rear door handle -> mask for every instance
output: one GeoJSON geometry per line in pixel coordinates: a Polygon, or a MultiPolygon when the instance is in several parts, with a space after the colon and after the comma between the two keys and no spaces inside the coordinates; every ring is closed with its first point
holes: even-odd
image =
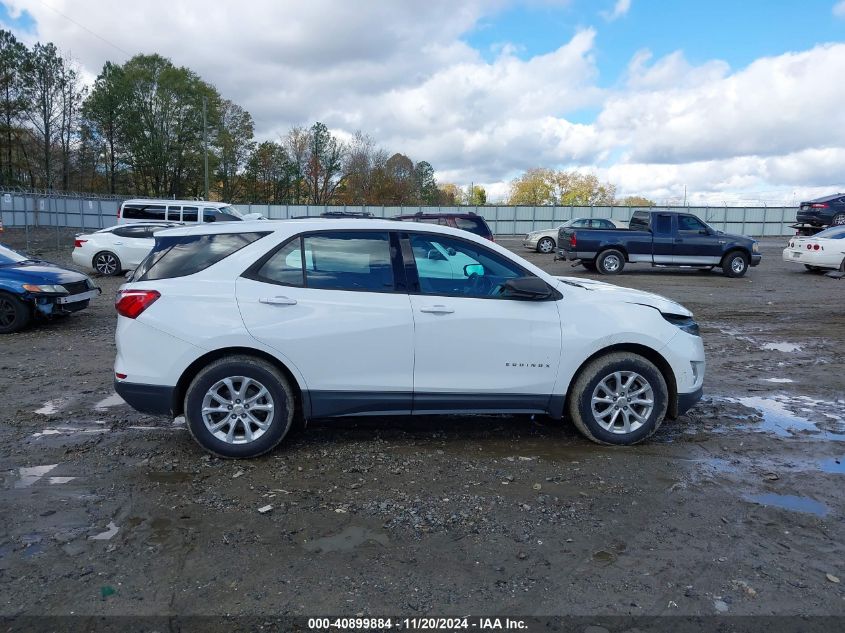
{"type": "Polygon", "coordinates": [[[451,308],[444,305],[434,305],[432,306],[427,306],[420,308],[420,312],[426,313],[439,314],[447,314],[454,313],[454,309],[451,308]]]}
{"type": "Polygon", "coordinates": [[[277,296],[273,297],[265,297],[259,298],[259,302],[264,304],[275,305],[296,305],[297,301],[288,297],[284,296],[277,296]]]}

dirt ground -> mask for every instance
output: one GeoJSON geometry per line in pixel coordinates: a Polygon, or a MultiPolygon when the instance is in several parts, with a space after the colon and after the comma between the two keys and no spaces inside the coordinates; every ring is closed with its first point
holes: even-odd
{"type": "MultiPolygon", "coordinates": [[[[379,418],[317,423],[267,456],[251,461],[226,461],[208,456],[191,440],[181,421],[137,414],[112,393],[115,313],[111,302],[121,278],[97,278],[104,292],[86,311],[0,339],[0,517],[0,616],[41,615],[435,615],[475,614],[652,616],[767,615],[845,615],[845,403],[845,283],[781,262],[782,238],[762,241],[763,263],[744,278],[633,266],[608,281],[669,296],[693,310],[702,327],[708,363],[704,400],[680,420],[666,423],[646,445],[617,449],[593,445],[567,425],[522,416],[404,419],[379,418]]],[[[71,235],[44,231],[32,233],[30,253],[68,265],[71,235]]],[[[536,252],[527,258],[555,274],[596,277],[536,252]]],[[[7,230],[0,241],[22,247],[24,232],[7,230]]],[[[525,255],[517,239],[500,241],[525,255]]]]}

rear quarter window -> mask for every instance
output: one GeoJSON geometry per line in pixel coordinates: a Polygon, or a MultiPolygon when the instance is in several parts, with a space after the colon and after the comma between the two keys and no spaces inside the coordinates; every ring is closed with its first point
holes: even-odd
{"type": "Polygon", "coordinates": [[[252,233],[232,233],[166,236],[157,237],[154,248],[136,270],[131,281],[139,281],[163,279],[187,276],[201,271],[222,260],[248,245],[269,234],[268,232],[254,232],[252,233]]]}
{"type": "Polygon", "coordinates": [[[458,217],[454,218],[455,226],[460,229],[465,230],[484,237],[491,235],[491,231],[484,220],[480,218],[469,218],[458,217]]]}

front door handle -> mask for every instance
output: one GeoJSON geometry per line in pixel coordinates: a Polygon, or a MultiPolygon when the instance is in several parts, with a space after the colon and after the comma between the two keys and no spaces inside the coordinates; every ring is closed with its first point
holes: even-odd
{"type": "Polygon", "coordinates": [[[437,304],[439,305],[428,306],[420,308],[420,312],[436,314],[447,314],[454,313],[454,309],[453,309],[444,305],[437,304]]]}
{"type": "Polygon", "coordinates": [[[265,297],[259,298],[259,302],[264,304],[275,305],[296,305],[297,301],[288,297],[284,296],[276,296],[272,297],[265,297]]]}

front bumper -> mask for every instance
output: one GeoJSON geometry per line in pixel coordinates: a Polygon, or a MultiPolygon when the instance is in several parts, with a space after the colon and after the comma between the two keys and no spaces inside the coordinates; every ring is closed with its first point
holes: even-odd
{"type": "Polygon", "coordinates": [[[752,253],[751,255],[750,266],[754,267],[758,266],[761,262],[762,258],[762,254],[758,253],[752,253]]]}
{"type": "Polygon", "coordinates": [[[118,395],[137,411],[144,413],[163,415],[170,414],[174,411],[174,405],[175,387],[133,383],[115,380],[114,388],[118,395]]]}
{"type": "Polygon", "coordinates": [[[696,391],[689,393],[679,393],[677,399],[677,415],[679,416],[685,413],[701,400],[703,393],[703,388],[699,387],[696,391]]]}
{"type": "Polygon", "coordinates": [[[533,250],[536,250],[538,242],[539,242],[539,238],[533,238],[525,237],[522,243],[523,247],[533,250]]]}

